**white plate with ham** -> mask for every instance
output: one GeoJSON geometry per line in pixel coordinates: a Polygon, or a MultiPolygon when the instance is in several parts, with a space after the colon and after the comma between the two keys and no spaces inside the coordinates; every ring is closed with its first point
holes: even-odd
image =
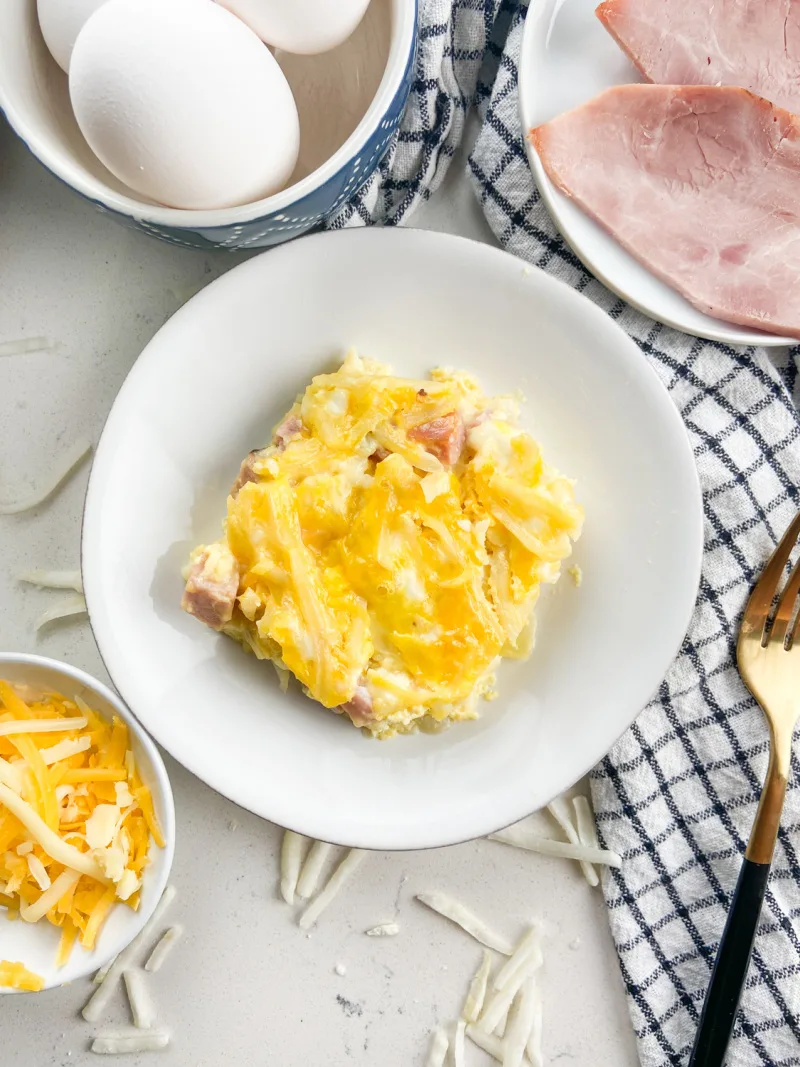
{"type": "MultiPolygon", "coordinates": [[[[652,318],[687,333],[734,345],[795,345],[800,334],[800,296],[796,284],[800,261],[800,130],[785,106],[800,107],[786,91],[778,92],[781,76],[764,58],[783,53],[783,18],[767,4],[757,35],[743,25],[754,6],[735,0],[702,3],[686,0],[606,0],[598,13],[596,0],[537,0],[527,15],[520,66],[520,111],[531,167],[545,203],[562,235],[589,270],[613,291],[652,318]],[[643,77],[655,83],[680,78],[691,85],[642,84],[643,77]],[[776,108],[751,92],[774,96],[776,108]]],[[[795,28],[786,47],[794,51],[795,28]]]]}
{"type": "MultiPolygon", "coordinates": [[[[99,443],[88,489],[83,531],[82,570],[91,623],[108,672],[139,720],[174,757],[218,791],[265,818],[317,839],[372,849],[408,849],[448,844],[490,833],[544,805],[587,772],[626,729],[658,686],[682,639],[696,598],[702,543],[702,507],[692,452],[677,410],[639,349],[602,310],[569,287],[496,248],[433,232],[370,227],[304,237],[240,265],[195,296],[150,341],[118,394],[99,443]],[[544,588],[537,609],[536,643],[528,660],[503,660],[497,671],[495,700],[481,702],[480,717],[443,730],[375,740],[304,694],[293,681],[284,693],[272,666],[181,610],[184,566],[193,547],[219,539],[230,489],[249,450],[261,447],[314,376],[336,368],[349,348],[410,378],[425,377],[433,367],[455,367],[474,375],[491,397],[523,393],[519,425],[540,441],[549,464],[576,479],[576,495],[586,514],[583,532],[558,584],[544,588]],[[575,564],[583,574],[580,588],[566,570],[575,564]]],[[[308,588],[292,569],[292,588],[308,588]]]]}

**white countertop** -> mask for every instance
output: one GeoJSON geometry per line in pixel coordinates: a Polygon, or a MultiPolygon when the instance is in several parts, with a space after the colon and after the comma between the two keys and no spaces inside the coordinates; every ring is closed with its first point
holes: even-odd
{"type": "MultiPolygon", "coordinates": [[[[276,1067],[412,1067],[424,1064],[430,1029],[456,1017],[481,950],[471,939],[418,904],[413,894],[432,887],[447,890],[514,938],[531,917],[543,918],[549,931],[544,975],[545,1061],[563,1060],[580,1067],[635,1067],[635,1046],[601,893],[587,886],[576,864],[550,860],[484,841],[423,853],[371,854],[310,936],[299,932],[291,910],[276,897],[280,830],[225,801],[167,757],[175,793],[179,834],[172,882],[179,891],[170,918],[185,925],[186,935],[158,975],[147,975],[161,1020],[173,1033],[172,1045],[163,1053],[122,1057],[125,1064],[163,1063],[164,1067],[217,1067],[225,1062],[276,1067]],[[394,939],[366,938],[364,929],[396,917],[402,929],[394,939]]],[[[52,351],[0,358],[0,496],[8,500],[33,489],[51,466],[52,453],[83,436],[96,442],[117,390],[143,346],[192,291],[241,261],[241,255],[183,250],[128,231],[83,202],[36,163],[0,119],[0,341],[46,334],[57,343],[52,351]]],[[[30,513],[0,519],[0,649],[43,653],[107,678],[86,620],[52,625],[37,638],[33,621],[61,594],[38,591],[15,582],[15,574],[32,567],[78,567],[81,511],[88,470],[86,466],[48,504],[30,513]]],[[[102,1027],[91,1027],[77,1015],[91,988],[84,982],[39,995],[0,997],[3,1067],[47,1067],[90,1062],[89,1038],[102,1027]]],[[[445,185],[414,218],[415,225],[493,241],[457,157],[445,185]]],[[[126,1001],[120,990],[105,1023],[128,1025],[126,1001]]],[[[480,1051],[468,1046],[469,1067],[491,1062],[480,1051]]]]}

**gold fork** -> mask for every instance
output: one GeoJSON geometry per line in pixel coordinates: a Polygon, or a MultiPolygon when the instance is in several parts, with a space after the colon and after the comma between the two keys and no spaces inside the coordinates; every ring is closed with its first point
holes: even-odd
{"type": "Polygon", "coordinates": [[[744,681],[766,716],[770,734],[770,758],[765,784],[715,963],[688,1067],[722,1067],[747,973],[778,833],[790,769],[793,733],[800,714],[800,622],[793,622],[800,589],[800,561],[794,566],[773,614],[771,609],[789,558],[800,533],[800,513],[794,519],[767,564],[748,601],[743,618],[737,649],[738,668],[744,681]]]}

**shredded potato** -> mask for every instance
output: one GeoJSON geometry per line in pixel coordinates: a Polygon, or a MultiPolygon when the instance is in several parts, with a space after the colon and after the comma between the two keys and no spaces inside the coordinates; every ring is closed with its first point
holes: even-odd
{"type": "MultiPolygon", "coordinates": [[[[150,836],[163,848],[164,842],[149,791],[138,775],[126,725],[115,717],[110,723],[77,697],[73,700],[51,692],[36,701],[24,701],[7,682],[0,681],[0,907],[30,923],[45,919],[62,931],[56,962],[59,967],[66,963],[76,940],[88,950],[93,948],[103,923],[118,901],[138,909],[141,879],[148,860],[150,836]]],[[[18,988],[37,988],[14,964],[0,963],[0,983],[18,988]]]]}

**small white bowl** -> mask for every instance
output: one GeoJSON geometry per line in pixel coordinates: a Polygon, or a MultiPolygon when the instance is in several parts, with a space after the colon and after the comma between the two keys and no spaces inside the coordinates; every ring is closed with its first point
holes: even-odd
{"type": "MultiPolygon", "coordinates": [[[[136,912],[125,906],[114,906],[103,926],[92,951],[86,951],[76,942],[67,965],[60,969],[54,966],[61,932],[45,920],[31,925],[20,920],[9,922],[1,914],[0,959],[22,962],[26,968],[44,978],[44,989],[56,987],[86,976],[105,966],[138,934],[152,914],[166,886],[174,857],[175,819],[173,795],[164,763],[155,745],[120,699],[110,689],[79,669],[42,656],[14,653],[0,653],[0,678],[14,685],[57,691],[69,697],[77,695],[104,717],[118,716],[128,727],[138,770],[144,783],[151,790],[155,811],[165,839],[163,850],[151,841],[150,862],[144,873],[140,906],[136,912]]],[[[0,994],[17,992],[0,985],[0,994]]]]}

